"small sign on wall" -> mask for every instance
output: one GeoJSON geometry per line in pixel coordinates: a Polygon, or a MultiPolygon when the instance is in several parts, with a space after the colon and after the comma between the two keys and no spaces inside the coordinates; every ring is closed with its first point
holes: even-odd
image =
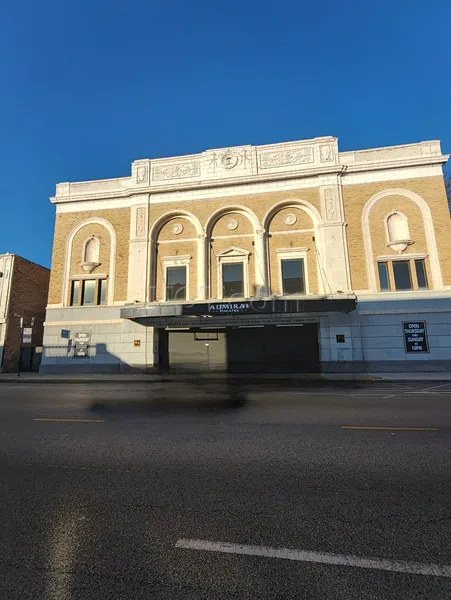
{"type": "Polygon", "coordinates": [[[141,340],[134,340],[134,347],[140,347],[141,343],[141,340]]]}
{"type": "Polygon", "coordinates": [[[74,335],[74,347],[73,358],[89,358],[89,351],[90,339],[91,335],[90,332],[76,332],[74,335]]]}
{"type": "Polygon", "coordinates": [[[25,344],[30,344],[32,341],[32,331],[33,331],[31,327],[24,327],[22,331],[22,343],[25,344]]]}
{"type": "Polygon", "coordinates": [[[74,342],[77,344],[89,344],[90,342],[90,332],[76,332],[74,335],[74,342]]]}
{"type": "Polygon", "coordinates": [[[426,324],[423,320],[419,322],[402,322],[406,354],[407,353],[429,352],[428,339],[427,337],[426,324]]]}
{"type": "Polygon", "coordinates": [[[79,345],[76,344],[74,347],[74,352],[73,357],[76,358],[88,358],[89,356],[89,346],[79,345]]]}

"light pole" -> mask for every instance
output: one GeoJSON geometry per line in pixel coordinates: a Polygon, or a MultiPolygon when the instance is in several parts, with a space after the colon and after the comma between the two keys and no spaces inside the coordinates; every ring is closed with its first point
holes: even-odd
{"type": "Polygon", "coordinates": [[[18,369],[17,376],[20,377],[21,367],[22,358],[23,344],[23,317],[22,317],[16,313],[14,313],[14,316],[19,318],[20,319],[19,323],[20,333],[20,345],[19,350],[18,369]]]}

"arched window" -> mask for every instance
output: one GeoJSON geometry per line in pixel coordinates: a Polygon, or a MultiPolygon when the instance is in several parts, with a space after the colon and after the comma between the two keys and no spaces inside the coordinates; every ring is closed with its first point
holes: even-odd
{"type": "Polygon", "coordinates": [[[84,269],[90,273],[100,264],[100,242],[96,237],[92,236],[86,241],[84,245],[82,265],[84,269]]]}
{"type": "Polygon", "coordinates": [[[386,221],[386,229],[388,244],[391,248],[399,254],[402,254],[408,245],[412,244],[410,237],[407,216],[397,210],[387,216],[386,221]]]}

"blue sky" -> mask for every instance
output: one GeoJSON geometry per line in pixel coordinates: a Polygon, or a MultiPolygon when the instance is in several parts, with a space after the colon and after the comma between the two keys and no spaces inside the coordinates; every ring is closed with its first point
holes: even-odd
{"type": "Polygon", "coordinates": [[[133,159],[185,154],[228,145],[268,143],[327,135],[338,136],[341,151],[440,138],[444,152],[451,152],[450,1],[440,0],[428,2],[398,0],[371,2],[324,0],[319,2],[250,0],[136,0],[132,2],[113,0],[41,0],[16,0],[15,4],[5,2],[0,10],[0,204],[0,252],[13,252],[50,267],[54,211],[49,199],[57,182],[127,176],[133,159]]]}

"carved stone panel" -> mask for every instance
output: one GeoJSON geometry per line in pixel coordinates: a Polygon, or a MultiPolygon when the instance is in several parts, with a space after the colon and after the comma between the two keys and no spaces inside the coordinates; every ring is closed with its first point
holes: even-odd
{"type": "Polygon", "coordinates": [[[326,189],[324,193],[326,217],[328,221],[332,221],[337,220],[338,216],[337,211],[337,206],[336,201],[335,194],[333,189],[326,189]]]}
{"type": "Polygon", "coordinates": [[[206,172],[211,175],[222,176],[238,176],[249,170],[251,161],[249,150],[246,148],[231,148],[233,149],[217,150],[207,153],[206,172]]]}
{"type": "Polygon", "coordinates": [[[264,152],[260,154],[260,165],[261,169],[282,167],[294,165],[300,165],[313,162],[314,158],[313,147],[307,147],[288,149],[270,152],[264,152]]]}
{"type": "Polygon", "coordinates": [[[146,212],[146,208],[142,207],[138,207],[136,211],[136,237],[141,237],[145,235],[145,230],[146,212]]]}
{"type": "Polygon", "coordinates": [[[180,235],[183,231],[183,225],[180,223],[178,222],[173,224],[171,230],[174,235],[180,235]]]}
{"type": "Polygon", "coordinates": [[[137,166],[136,175],[136,183],[138,184],[142,184],[147,182],[147,178],[148,170],[147,166],[143,165],[138,167],[137,166]]]}
{"type": "Polygon", "coordinates": [[[333,148],[330,144],[320,145],[320,161],[323,162],[332,162],[334,159],[333,148]]]}
{"type": "Polygon", "coordinates": [[[182,163],[157,165],[153,167],[152,174],[153,181],[160,181],[176,179],[196,177],[200,175],[200,165],[199,161],[193,161],[182,163]]]}

